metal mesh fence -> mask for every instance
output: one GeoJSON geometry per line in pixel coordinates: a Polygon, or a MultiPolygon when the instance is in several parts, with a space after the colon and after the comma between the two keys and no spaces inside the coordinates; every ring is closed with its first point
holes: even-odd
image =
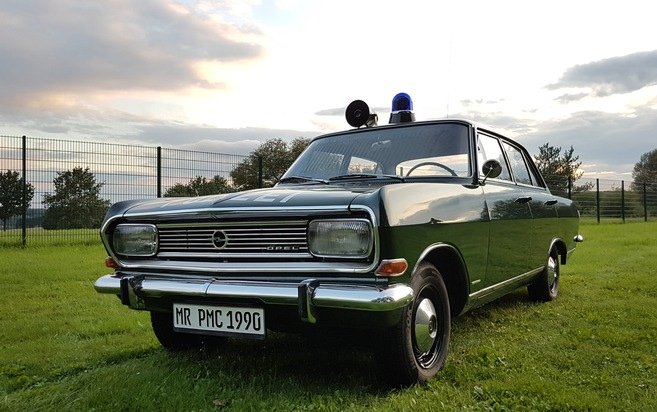
{"type": "Polygon", "coordinates": [[[238,164],[248,158],[248,156],[223,154],[219,153],[171,149],[162,148],[161,151],[162,167],[161,186],[164,191],[163,194],[166,194],[166,190],[178,184],[184,184],[199,176],[208,178],[212,178],[218,176],[225,178],[228,184],[232,185],[233,183],[230,173],[238,164]]]}
{"type": "MultiPolygon", "coordinates": [[[[247,160],[248,156],[144,146],[7,136],[0,136],[0,247],[7,245],[32,245],[98,241],[98,227],[104,211],[111,204],[122,200],[191,194],[174,190],[191,183],[193,179],[219,180],[227,191],[235,190],[230,172],[247,160]],[[27,198],[27,207],[20,207],[27,198]]],[[[584,219],[627,221],[632,220],[648,220],[657,218],[657,182],[638,182],[583,178],[575,181],[553,176],[545,176],[547,182],[553,194],[574,199],[584,219]]],[[[240,176],[245,181],[262,182],[262,171],[243,167],[240,172],[253,173],[255,176],[240,176]]]]}
{"type": "Polygon", "coordinates": [[[546,177],[546,181],[552,193],[573,199],[576,203],[580,211],[582,217],[594,219],[599,222],[613,220],[624,222],[628,220],[641,220],[646,221],[657,218],[657,182],[638,182],[619,180],[582,178],[572,182],[562,178],[546,177]]]}
{"type": "Polygon", "coordinates": [[[216,176],[223,178],[229,186],[232,182],[230,172],[248,157],[244,156],[132,145],[8,136],[0,136],[0,179],[11,180],[7,174],[12,173],[14,178],[0,193],[0,245],[49,244],[98,241],[98,227],[87,223],[95,221],[79,215],[104,212],[108,205],[119,201],[140,198],[153,198],[166,195],[168,190],[176,185],[185,185],[197,177],[212,179],[216,176]],[[16,196],[26,195],[28,199],[27,209],[23,211],[11,207],[16,196]],[[67,217],[61,217],[57,224],[50,224],[55,207],[71,212],[67,217]],[[103,210],[88,207],[90,192],[97,192],[93,202],[103,210]],[[25,193],[21,190],[24,177],[27,188],[25,193]],[[58,192],[65,192],[68,198],[57,197],[58,192]],[[71,224],[62,223],[61,219],[69,219],[71,224]],[[92,181],[84,180],[91,177],[92,181]],[[57,227],[67,227],[61,230],[57,227]]]}

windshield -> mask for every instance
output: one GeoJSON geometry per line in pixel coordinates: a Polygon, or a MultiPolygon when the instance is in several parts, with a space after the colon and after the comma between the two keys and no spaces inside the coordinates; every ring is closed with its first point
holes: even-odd
{"type": "Polygon", "coordinates": [[[421,176],[448,176],[466,177],[471,176],[469,153],[468,126],[456,123],[443,123],[391,128],[373,128],[351,133],[330,136],[313,141],[284,175],[326,180],[351,175],[356,178],[371,175],[412,177],[421,176]]]}

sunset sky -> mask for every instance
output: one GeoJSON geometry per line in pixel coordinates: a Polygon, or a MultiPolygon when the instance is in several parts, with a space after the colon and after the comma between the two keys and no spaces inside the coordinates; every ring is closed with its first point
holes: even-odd
{"type": "Polygon", "coordinates": [[[632,168],[642,154],[657,147],[657,27],[650,2],[548,1],[313,1],[309,0],[195,1],[104,0],[98,2],[66,0],[37,1],[3,0],[0,5],[0,135],[22,135],[131,143],[245,154],[267,139],[307,137],[347,128],[343,113],[350,100],[363,99],[378,112],[381,125],[387,123],[390,101],[398,91],[412,95],[417,119],[456,117],[478,120],[520,141],[534,154],[543,142],[567,148],[572,144],[582,160],[585,177],[631,179],[632,168]]]}

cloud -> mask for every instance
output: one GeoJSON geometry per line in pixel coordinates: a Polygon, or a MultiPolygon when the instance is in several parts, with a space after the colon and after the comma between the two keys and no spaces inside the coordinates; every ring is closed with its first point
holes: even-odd
{"type": "MultiPolygon", "coordinates": [[[[320,110],[314,113],[315,115],[320,116],[344,116],[347,106],[339,108],[333,108],[320,110]]],[[[377,114],[381,113],[390,112],[390,108],[380,107],[370,107],[370,111],[377,114]]]]}
{"type": "Polygon", "coordinates": [[[475,105],[480,105],[484,104],[488,105],[492,105],[504,102],[506,100],[504,99],[499,99],[495,100],[489,99],[490,100],[478,99],[474,100],[470,99],[464,99],[460,101],[461,105],[465,107],[469,107],[475,105]]]}
{"type": "Polygon", "coordinates": [[[2,135],[26,135],[30,137],[45,137],[72,140],[93,140],[142,145],[153,145],[194,150],[234,154],[247,154],[264,141],[276,138],[291,140],[298,137],[315,137],[319,132],[311,131],[247,127],[243,128],[220,128],[215,126],[194,124],[139,116],[117,110],[75,106],[55,113],[32,113],[24,112],[9,114],[0,112],[0,130],[2,135]]]}
{"type": "Polygon", "coordinates": [[[584,98],[589,96],[589,94],[587,93],[580,93],[576,94],[564,94],[554,99],[562,104],[566,104],[571,102],[578,101],[584,98]]]}
{"type": "Polygon", "coordinates": [[[590,96],[603,97],[615,94],[632,92],[657,83],[657,50],[640,52],[618,57],[609,58],[585,64],[573,66],[566,71],[558,82],[548,85],[547,88],[552,90],[571,87],[591,89],[590,96]]]}
{"type": "Polygon", "coordinates": [[[532,120],[524,118],[520,118],[503,114],[499,112],[467,111],[468,112],[450,114],[449,118],[456,118],[469,119],[474,121],[481,125],[493,128],[494,131],[515,134],[525,134],[534,131],[536,126],[536,122],[532,120]]]}
{"type": "Polygon", "coordinates": [[[106,0],[102,2],[80,2],[72,0],[54,0],[49,2],[3,1],[0,5],[0,75],[3,85],[3,98],[0,102],[0,107],[33,107],[41,102],[51,108],[78,102],[81,95],[110,91],[166,91],[195,86],[209,88],[224,87],[221,82],[209,83],[197,69],[198,62],[211,61],[226,63],[259,58],[263,51],[261,46],[245,39],[258,31],[253,26],[237,25],[221,21],[213,16],[196,13],[194,9],[173,3],[151,0],[106,0]]]}
{"type": "Polygon", "coordinates": [[[657,110],[646,108],[639,108],[631,115],[593,111],[587,111],[577,112],[562,120],[551,120],[537,124],[534,131],[518,138],[531,152],[535,152],[537,147],[546,142],[552,145],[566,148],[572,145],[582,161],[588,164],[595,164],[599,170],[612,169],[618,171],[631,171],[641,155],[657,147],[654,138],[655,130],[657,130],[657,110]]]}
{"type": "Polygon", "coordinates": [[[610,113],[598,111],[582,111],[573,113],[562,119],[538,120],[509,116],[498,112],[492,113],[469,111],[449,117],[473,119],[481,124],[489,126],[495,131],[505,134],[524,145],[532,155],[538,154],[538,147],[547,142],[552,146],[568,148],[572,145],[583,163],[584,177],[589,176],[588,171],[593,171],[593,178],[601,171],[610,171],[610,178],[629,180],[628,174],[642,154],[657,148],[657,143],[654,138],[657,127],[657,110],[649,107],[638,107],[631,113],[610,113]]]}
{"type": "Polygon", "coordinates": [[[259,128],[250,128],[229,129],[206,126],[161,122],[141,125],[134,134],[124,135],[142,142],[157,144],[181,146],[182,141],[182,147],[191,148],[195,146],[194,150],[210,150],[211,145],[216,149],[220,147],[237,149],[229,153],[242,154],[247,153],[264,141],[276,138],[291,140],[298,137],[315,137],[318,132],[259,128]]]}

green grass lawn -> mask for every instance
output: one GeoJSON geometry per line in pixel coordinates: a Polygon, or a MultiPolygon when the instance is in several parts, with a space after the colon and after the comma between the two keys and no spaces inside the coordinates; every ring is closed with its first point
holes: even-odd
{"type": "Polygon", "coordinates": [[[211,410],[397,410],[422,411],[445,410],[657,410],[657,222],[644,223],[585,225],[580,229],[586,240],[563,268],[560,296],[554,303],[533,304],[522,289],[496,302],[455,319],[446,368],[430,384],[392,391],[377,383],[374,360],[366,352],[335,340],[319,341],[293,335],[273,334],[264,342],[232,341],[222,350],[172,355],[161,349],[151,333],[148,315],[122,307],[115,297],[94,293],[92,282],[107,270],[101,265],[105,254],[100,246],[0,248],[0,410],[211,410]]]}

